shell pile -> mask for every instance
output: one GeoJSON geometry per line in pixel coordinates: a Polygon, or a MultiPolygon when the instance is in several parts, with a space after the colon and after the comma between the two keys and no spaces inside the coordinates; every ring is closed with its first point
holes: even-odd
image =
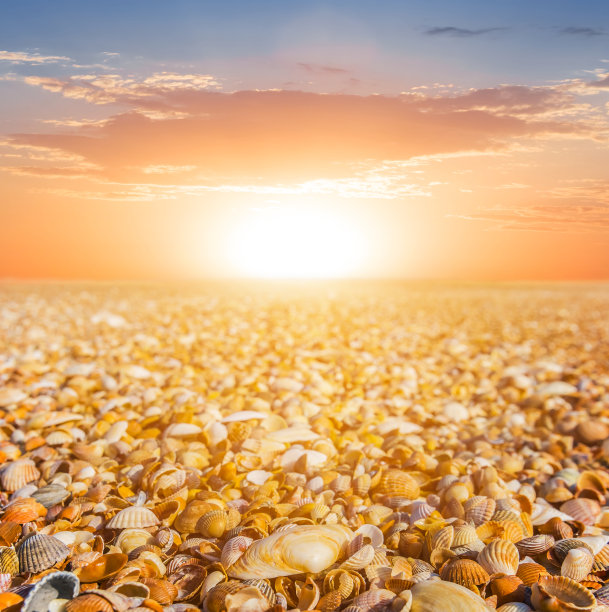
{"type": "Polygon", "coordinates": [[[288,610],[432,612],[609,610],[609,292],[604,287],[421,288],[380,284],[372,286],[229,288],[3,286],[0,296],[0,610],[91,612],[127,611],[283,612],[288,610]]]}

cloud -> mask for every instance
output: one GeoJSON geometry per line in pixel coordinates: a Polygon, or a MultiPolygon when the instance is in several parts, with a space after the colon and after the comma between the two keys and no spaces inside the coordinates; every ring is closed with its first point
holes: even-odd
{"type": "Polygon", "coordinates": [[[22,52],[0,51],[0,61],[4,61],[15,64],[20,64],[24,63],[36,65],[50,63],[56,63],[66,61],[71,61],[70,57],[63,56],[41,55],[37,53],[22,52]]]}
{"type": "Polygon", "coordinates": [[[469,37],[474,37],[493,32],[505,30],[505,27],[493,27],[477,29],[470,29],[452,26],[444,26],[442,27],[434,27],[430,28],[425,31],[425,35],[436,36],[469,37]]]}
{"type": "Polygon", "coordinates": [[[603,29],[591,27],[584,27],[570,26],[562,29],[560,31],[561,34],[581,36],[588,37],[601,36],[607,34],[603,29]]]}
{"type": "Polygon", "coordinates": [[[597,81],[593,81],[586,84],[590,88],[595,88],[602,89],[609,88],[609,75],[608,75],[603,78],[597,81]]]}
{"type": "Polygon", "coordinates": [[[309,73],[314,74],[339,75],[345,75],[350,74],[350,71],[344,68],[332,66],[315,64],[299,62],[297,66],[302,69],[309,73]]]}

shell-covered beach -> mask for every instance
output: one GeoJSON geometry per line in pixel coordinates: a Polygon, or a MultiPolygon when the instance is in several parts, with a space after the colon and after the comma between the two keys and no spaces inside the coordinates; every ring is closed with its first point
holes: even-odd
{"type": "Polygon", "coordinates": [[[88,612],[138,611],[281,612],[286,610],[456,612],[498,610],[503,612],[609,610],[609,359],[609,285],[485,285],[329,282],[316,284],[99,285],[7,284],[0,287],[0,610],[88,612]]]}

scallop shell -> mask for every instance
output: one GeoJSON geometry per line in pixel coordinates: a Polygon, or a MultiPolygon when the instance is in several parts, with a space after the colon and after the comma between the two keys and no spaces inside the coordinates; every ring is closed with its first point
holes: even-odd
{"type": "Polygon", "coordinates": [[[33,533],[24,538],[19,544],[16,549],[17,556],[19,560],[19,567],[21,572],[37,573],[50,568],[56,564],[64,560],[70,553],[69,549],[58,539],[42,533],[33,533]]]}
{"type": "Polygon", "coordinates": [[[162,580],[155,578],[142,578],[142,583],[148,588],[150,593],[149,598],[150,598],[164,606],[168,606],[171,605],[178,595],[178,588],[172,583],[166,580],[162,580]]]}
{"type": "Polygon", "coordinates": [[[544,566],[533,562],[520,563],[516,573],[516,574],[523,582],[526,586],[530,586],[534,583],[538,582],[539,578],[544,575],[548,575],[548,572],[544,566]]]}
{"type": "Polygon", "coordinates": [[[411,588],[412,600],[410,612],[437,612],[440,604],[442,612],[487,612],[491,610],[486,604],[483,599],[466,588],[457,584],[436,579],[430,579],[416,584],[411,588]]]}
{"type": "Polygon", "coordinates": [[[353,537],[351,530],[341,525],[326,525],[314,526],[307,525],[295,527],[287,531],[275,533],[252,544],[235,564],[227,570],[230,577],[243,579],[280,577],[306,572],[317,573],[332,565],[342,554],[353,537]]]}
{"type": "Polygon", "coordinates": [[[593,609],[596,603],[594,595],[585,588],[576,582],[564,576],[542,576],[537,584],[533,584],[532,588],[531,601],[535,609],[540,610],[551,610],[568,611],[572,610],[583,611],[589,611],[593,609]]]}
{"type": "Polygon", "coordinates": [[[560,508],[561,512],[568,514],[576,520],[581,522],[585,525],[594,525],[601,512],[601,505],[596,501],[589,498],[579,498],[571,499],[562,504],[560,508]]]}
{"type": "Polygon", "coordinates": [[[472,586],[485,584],[489,579],[489,574],[480,564],[475,561],[468,559],[457,558],[447,561],[440,570],[440,577],[444,580],[455,583],[468,588],[472,586]]]}
{"type": "Polygon", "coordinates": [[[465,524],[454,528],[454,533],[452,545],[453,548],[456,548],[470,544],[479,540],[479,538],[476,529],[473,525],[465,524]]]}
{"type": "Polygon", "coordinates": [[[368,543],[358,550],[339,566],[340,569],[353,570],[363,569],[370,564],[375,556],[375,550],[373,546],[368,543]]]}
{"type": "Polygon", "coordinates": [[[504,540],[496,540],[489,543],[477,556],[477,562],[490,574],[502,573],[508,575],[514,575],[517,570],[519,562],[519,552],[515,545],[511,542],[504,540]]]}
{"type": "Polygon", "coordinates": [[[386,609],[386,606],[396,598],[395,593],[386,589],[374,589],[372,590],[366,591],[354,598],[352,605],[362,608],[363,610],[372,611],[378,609],[386,609]]]}
{"type": "Polygon", "coordinates": [[[22,608],[22,612],[38,612],[49,609],[49,604],[56,599],[71,600],[78,595],[80,587],[79,579],[73,573],[60,571],[48,574],[36,583],[25,599],[22,608]]]}
{"type": "Polygon", "coordinates": [[[131,506],[121,510],[108,522],[107,527],[110,529],[132,529],[155,526],[160,523],[159,519],[152,510],[143,506],[131,506]]]}
{"type": "Polygon", "coordinates": [[[522,557],[526,557],[527,555],[532,556],[545,552],[551,548],[555,543],[555,541],[553,537],[549,535],[541,534],[525,538],[515,543],[519,552],[522,557]]]}
{"type": "Polygon", "coordinates": [[[236,562],[253,542],[253,539],[245,536],[237,536],[228,540],[223,546],[221,556],[221,562],[225,569],[236,563],[236,562]]]}
{"type": "Polygon", "coordinates": [[[58,484],[50,484],[40,488],[32,494],[32,498],[48,509],[49,508],[66,500],[71,494],[66,488],[58,484]]]}
{"type": "Polygon", "coordinates": [[[114,607],[107,599],[95,593],[86,592],[66,603],[65,608],[65,612],[114,612],[114,607]]]}
{"type": "Polygon", "coordinates": [[[38,480],[41,475],[35,464],[31,459],[19,459],[9,464],[3,468],[0,476],[0,480],[3,490],[8,491],[16,491],[31,482],[38,480]]]}
{"type": "Polygon", "coordinates": [[[582,581],[592,569],[594,562],[594,556],[587,550],[583,548],[576,548],[569,550],[562,563],[561,568],[561,575],[570,578],[575,581],[578,582],[582,581]]]}
{"type": "Polygon", "coordinates": [[[223,510],[213,510],[204,514],[198,521],[195,529],[206,537],[219,538],[225,533],[227,526],[227,513],[223,510]]]}
{"type": "Polygon", "coordinates": [[[22,531],[20,524],[12,521],[5,521],[3,520],[0,524],[0,545],[9,546],[15,543],[21,535],[22,531]]]}
{"type": "Polygon", "coordinates": [[[496,502],[494,499],[481,496],[476,496],[467,500],[464,505],[465,515],[465,519],[467,522],[471,522],[475,525],[478,526],[491,519],[496,509],[496,502]]]}
{"type": "Polygon", "coordinates": [[[19,562],[15,549],[11,546],[0,549],[0,572],[4,574],[16,575],[20,573],[19,562]]]}

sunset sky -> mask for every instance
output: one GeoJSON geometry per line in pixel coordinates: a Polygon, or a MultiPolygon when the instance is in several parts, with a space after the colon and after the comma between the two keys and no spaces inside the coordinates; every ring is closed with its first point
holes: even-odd
{"type": "Polygon", "coordinates": [[[607,1],[515,0],[408,0],[309,2],[235,2],[115,0],[101,2],[4,0],[0,7],[0,278],[97,279],[174,279],[252,276],[341,276],[494,280],[609,279],[609,8],[607,1]]]}

